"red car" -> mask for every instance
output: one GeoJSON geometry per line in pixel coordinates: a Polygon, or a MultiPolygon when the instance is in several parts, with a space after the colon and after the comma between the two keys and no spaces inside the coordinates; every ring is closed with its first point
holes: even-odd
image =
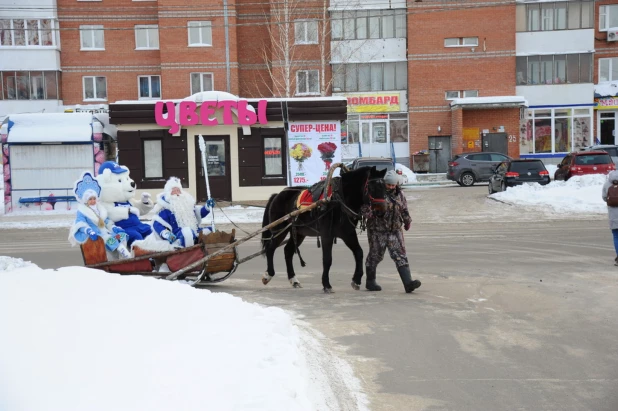
{"type": "Polygon", "coordinates": [[[554,175],[554,180],[563,180],[565,181],[574,176],[594,174],[608,174],[610,171],[617,170],[609,154],[604,151],[583,151],[581,152],[574,152],[567,155],[557,167],[558,167],[554,175]]]}

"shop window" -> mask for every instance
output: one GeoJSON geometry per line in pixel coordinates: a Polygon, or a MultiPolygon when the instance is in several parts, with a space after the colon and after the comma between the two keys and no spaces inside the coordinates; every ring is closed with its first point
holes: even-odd
{"type": "Polygon", "coordinates": [[[297,20],[294,24],[295,44],[318,44],[318,24],[316,20],[302,21],[297,20]]]}
{"type": "Polygon", "coordinates": [[[579,150],[590,145],[591,131],[590,127],[592,116],[592,111],[589,107],[584,109],[558,108],[557,109],[537,110],[530,109],[528,113],[529,120],[523,122],[520,131],[520,154],[566,153],[579,150]]]}
{"type": "Polygon", "coordinates": [[[342,144],[355,144],[359,142],[359,115],[349,115],[347,121],[342,122],[342,144]]]}
{"type": "Polygon", "coordinates": [[[143,148],[144,178],[147,179],[159,179],[163,178],[163,147],[162,140],[158,139],[154,139],[150,140],[142,140],[143,148]]]}
{"type": "Polygon", "coordinates": [[[390,141],[395,143],[400,142],[408,142],[408,135],[409,137],[408,128],[408,114],[390,114],[390,141]]]}
{"type": "Polygon", "coordinates": [[[283,163],[282,142],[282,138],[278,137],[268,137],[263,139],[264,153],[264,176],[268,177],[277,176],[284,176],[283,163]]]}
{"type": "Polygon", "coordinates": [[[107,100],[107,90],[106,77],[101,77],[87,76],[83,78],[84,100],[107,100]]]}
{"type": "Polygon", "coordinates": [[[135,25],[135,37],[136,49],[148,49],[152,50],[155,49],[159,49],[159,42],[158,25],[135,25]]]}
{"type": "Polygon", "coordinates": [[[196,47],[212,46],[212,25],[210,21],[188,21],[188,40],[189,46],[196,47]]]}
{"type": "Polygon", "coordinates": [[[81,50],[105,50],[104,41],[104,32],[103,25],[80,25],[80,32],[81,50]]]}
{"type": "Polygon", "coordinates": [[[191,85],[191,94],[207,91],[212,91],[214,90],[213,86],[214,82],[212,73],[190,73],[191,85]]]}
{"type": "Polygon", "coordinates": [[[139,99],[146,99],[161,98],[161,93],[160,76],[157,75],[153,76],[138,76],[138,87],[139,99]]]}
{"type": "Polygon", "coordinates": [[[296,73],[296,78],[297,86],[296,95],[312,95],[319,94],[319,70],[298,70],[296,73]]]}

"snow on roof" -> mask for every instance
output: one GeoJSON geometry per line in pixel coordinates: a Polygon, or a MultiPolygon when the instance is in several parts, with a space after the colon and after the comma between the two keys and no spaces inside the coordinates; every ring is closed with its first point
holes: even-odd
{"type": "Polygon", "coordinates": [[[452,99],[451,106],[462,105],[462,106],[469,105],[480,105],[478,106],[487,105],[521,105],[528,106],[528,102],[524,97],[518,96],[493,96],[489,97],[472,97],[452,99]]]}
{"type": "Polygon", "coordinates": [[[618,82],[609,82],[611,83],[596,84],[594,87],[594,91],[595,97],[609,97],[609,96],[613,97],[618,95],[618,82]]]}
{"type": "Polygon", "coordinates": [[[8,143],[31,143],[54,142],[83,142],[92,141],[93,127],[93,115],[89,113],[31,113],[27,114],[15,114],[9,116],[9,124],[8,143]]]}

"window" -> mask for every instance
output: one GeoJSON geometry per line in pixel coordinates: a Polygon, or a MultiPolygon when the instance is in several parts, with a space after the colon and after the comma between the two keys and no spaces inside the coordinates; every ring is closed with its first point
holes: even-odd
{"type": "Polygon", "coordinates": [[[516,29],[518,32],[531,31],[546,31],[572,29],[585,29],[594,27],[594,1],[575,0],[573,1],[549,2],[521,4],[517,5],[516,17],[517,15],[516,29]]]}
{"type": "Polygon", "coordinates": [[[397,62],[395,63],[377,63],[355,64],[337,64],[333,65],[333,88],[334,92],[367,91],[407,90],[407,62],[397,62]]]}
{"type": "Polygon", "coordinates": [[[143,145],[144,173],[144,179],[163,178],[163,157],[162,140],[158,139],[154,139],[150,140],[142,140],[143,145]]]}
{"type": "Polygon", "coordinates": [[[49,19],[2,19],[0,22],[0,46],[16,46],[27,47],[54,46],[53,25],[53,20],[49,19]]]}
{"type": "Polygon", "coordinates": [[[491,161],[496,162],[501,162],[508,161],[507,157],[503,155],[494,153],[491,153],[490,155],[491,161]]]}
{"type": "Polygon", "coordinates": [[[463,92],[463,96],[464,98],[471,97],[478,97],[478,90],[464,90],[463,92]]]}
{"type": "Polygon", "coordinates": [[[139,99],[146,99],[161,98],[160,76],[156,75],[157,76],[138,76],[138,93],[139,99]]]}
{"type": "Polygon", "coordinates": [[[331,34],[333,40],[377,39],[382,38],[407,38],[407,17],[405,9],[374,10],[342,11],[331,12],[331,34]]]}
{"type": "Polygon", "coordinates": [[[213,78],[213,73],[190,73],[191,87],[191,94],[195,94],[200,92],[209,91],[214,91],[213,83],[214,85],[213,78]]]}
{"type": "Polygon", "coordinates": [[[604,82],[618,81],[618,58],[600,58],[599,61],[599,83],[604,82]]]}
{"type": "Polygon", "coordinates": [[[592,107],[582,108],[574,108],[563,107],[550,109],[528,109],[528,120],[522,128],[519,135],[520,154],[551,153],[566,153],[579,150],[590,145],[592,112],[592,107]]]}
{"type": "MultiPolygon", "coordinates": [[[[537,85],[560,84],[592,83],[592,54],[588,53],[570,54],[553,55],[531,56],[519,56],[516,61],[517,85],[537,85]]],[[[599,67],[600,73],[606,73],[607,66],[600,62],[599,67]]],[[[601,74],[600,79],[604,76],[601,74]]]]}
{"type": "Polygon", "coordinates": [[[444,38],[444,47],[473,47],[478,46],[478,37],[462,37],[458,38],[444,38]]]}
{"type": "Polygon", "coordinates": [[[102,25],[81,25],[80,28],[81,50],[105,50],[104,41],[104,33],[102,25]]]}
{"type": "Polygon", "coordinates": [[[606,31],[611,28],[618,28],[618,5],[606,5],[604,6],[600,6],[599,11],[599,31],[606,31]]]}
{"type": "Polygon", "coordinates": [[[298,20],[294,23],[295,41],[296,44],[318,44],[318,24],[316,20],[308,21],[298,21],[298,20]]]}
{"type": "Polygon", "coordinates": [[[460,98],[460,91],[446,91],[445,95],[445,99],[448,100],[450,100],[460,98]]]}
{"type": "Polygon", "coordinates": [[[188,28],[189,46],[212,46],[212,29],[210,21],[189,21],[188,24],[188,28]]]}
{"type": "Polygon", "coordinates": [[[264,145],[264,176],[283,176],[282,138],[278,137],[268,137],[263,139],[264,145]]]}
{"type": "Polygon", "coordinates": [[[7,71],[0,72],[1,84],[0,88],[4,91],[0,97],[1,100],[54,100],[58,98],[58,72],[48,71],[41,71],[33,72],[27,71],[22,72],[7,71]]]}
{"type": "Polygon", "coordinates": [[[88,76],[83,78],[84,100],[107,100],[107,90],[106,77],[100,77],[88,76]]]}
{"type": "Polygon", "coordinates": [[[296,73],[296,78],[297,86],[296,95],[319,94],[319,70],[298,70],[296,73]]]}
{"type": "Polygon", "coordinates": [[[467,158],[468,160],[475,161],[492,161],[490,154],[474,154],[472,155],[468,155],[467,158]]]}
{"type": "Polygon", "coordinates": [[[158,25],[135,25],[135,39],[136,49],[159,49],[158,25]]]}

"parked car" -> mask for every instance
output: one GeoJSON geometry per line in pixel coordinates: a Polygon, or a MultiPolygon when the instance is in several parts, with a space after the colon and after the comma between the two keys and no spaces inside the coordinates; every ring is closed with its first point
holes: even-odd
{"type": "Polygon", "coordinates": [[[474,183],[488,181],[497,165],[503,162],[512,160],[511,158],[501,153],[493,152],[473,152],[456,155],[448,164],[447,179],[457,182],[461,186],[472,186],[474,183]]]}
{"type": "Polygon", "coordinates": [[[565,181],[574,176],[593,174],[607,174],[617,168],[609,155],[606,151],[581,151],[568,154],[557,167],[558,167],[554,175],[554,180],[563,180],[565,181]]]}
{"type": "Polygon", "coordinates": [[[368,166],[375,166],[378,171],[385,169],[388,171],[393,170],[400,176],[400,180],[399,185],[407,183],[407,176],[404,176],[401,169],[396,169],[394,162],[391,158],[381,157],[360,157],[353,160],[351,164],[352,165],[347,167],[353,170],[361,167],[368,166]]]}
{"type": "Polygon", "coordinates": [[[586,151],[604,151],[608,153],[612,159],[614,163],[614,164],[618,164],[618,146],[616,145],[596,145],[594,146],[587,147],[583,150],[586,151]]]}
{"type": "Polygon", "coordinates": [[[513,161],[500,163],[495,169],[493,174],[489,179],[488,190],[490,194],[502,191],[506,191],[507,187],[511,187],[525,183],[538,183],[542,185],[546,185],[550,183],[550,178],[549,173],[541,160],[511,160],[513,161]]]}

